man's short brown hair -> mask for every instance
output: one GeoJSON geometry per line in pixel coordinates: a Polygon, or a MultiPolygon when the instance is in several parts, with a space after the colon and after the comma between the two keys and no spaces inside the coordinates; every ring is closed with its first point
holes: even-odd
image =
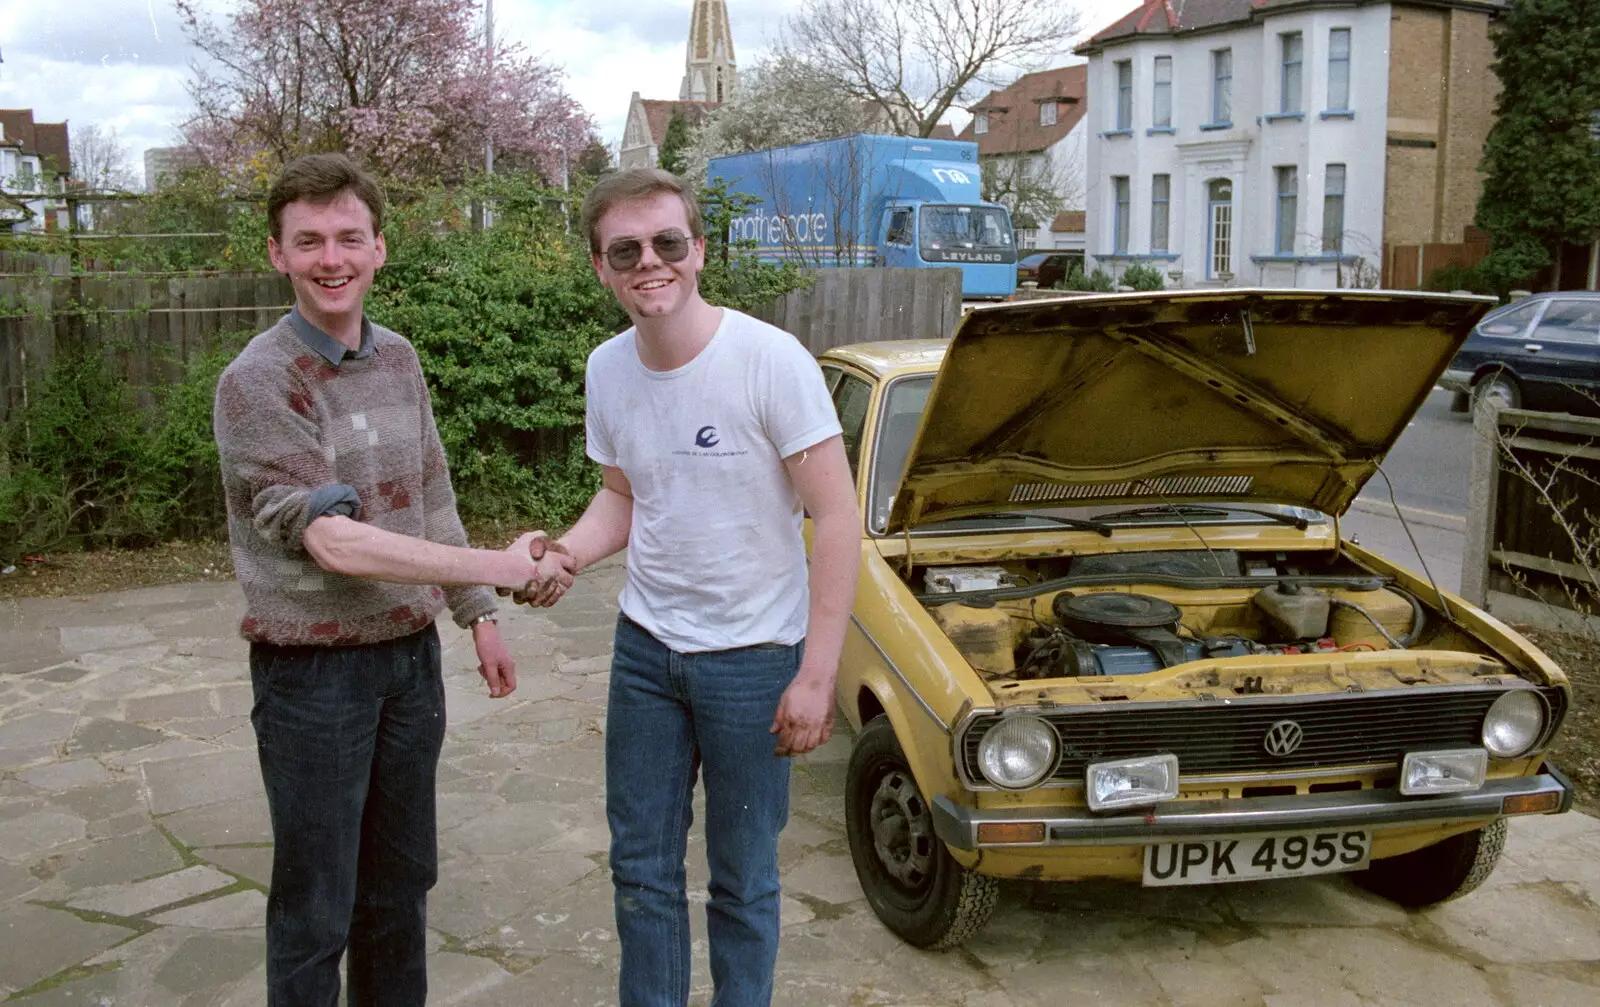
{"type": "Polygon", "coordinates": [[[692,239],[704,238],[703,222],[699,205],[686,183],[673,173],[657,168],[641,168],[621,171],[602,178],[590,191],[583,204],[581,216],[592,254],[600,255],[598,224],[603,215],[616,204],[643,199],[662,193],[677,195],[684,205],[692,239]]]}
{"type": "Polygon", "coordinates": [[[267,203],[270,233],[275,241],[282,241],[282,213],[287,204],[302,200],[325,206],[346,191],[352,192],[369,208],[374,236],[382,232],[385,207],[385,196],[381,186],[375,178],[343,153],[326,153],[304,156],[286,165],[269,192],[267,203]]]}

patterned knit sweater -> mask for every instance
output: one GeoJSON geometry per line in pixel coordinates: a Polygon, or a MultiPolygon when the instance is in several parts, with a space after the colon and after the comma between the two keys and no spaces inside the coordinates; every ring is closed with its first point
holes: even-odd
{"type": "Polygon", "coordinates": [[[427,627],[447,602],[459,626],[496,609],[493,591],[484,587],[440,587],[394,584],[324,572],[305,550],[301,538],[310,521],[329,511],[329,500],[359,498],[357,519],[392,532],[455,546],[467,545],[417,354],[403,337],[373,325],[371,353],[334,366],[302,340],[287,317],[255,337],[220,377],[214,408],[214,429],[220,453],[232,555],[248,606],[240,631],[247,640],[283,645],[349,645],[389,640],[427,627]]]}

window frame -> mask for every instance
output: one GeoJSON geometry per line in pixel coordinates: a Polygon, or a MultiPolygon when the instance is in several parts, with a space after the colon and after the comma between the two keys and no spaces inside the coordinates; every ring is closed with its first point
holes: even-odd
{"type": "Polygon", "coordinates": [[[1212,58],[1212,124],[1231,123],[1231,113],[1232,51],[1231,47],[1211,50],[1212,58]]]}
{"type": "Polygon", "coordinates": [[[1280,165],[1274,167],[1275,188],[1274,251],[1277,255],[1295,255],[1295,244],[1298,203],[1298,165],[1280,165]],[[1285,234],[1285,225],[1289,228],[1285,234]],[[1286,179],[1289,185],[1285,186],[1286,179]]]}
{"type": "Polygon", "coordinates": [[[859,476],[862,448],[867,426],[867,421],[871,414],[875,382],[852,371],[841,369],[841,377],[835,386],[831,397],[841,426],[841,435],[852,477],[852,484],[859,486],[859,476]],[[864,394],[859,421],[856,425],[853,439],[842,408],[843,400],[852,382],[860,386],[864,394]]]}
{"type": "Polygon", "coordinates": [[[1114,130],[1124,131],[1133,129],[1133,60],[1121,60],[1114,63],[1116,75],[1117,98],[1114,111],[1115,119],[1114,130]]]}
{"type": "Polygon", "coordinates": [[[1345,224],[1346,195],[1348,182],[1348,164],[1333,162],[1325,165],[1323,217],[1322,222],[1321,251],[1325,254],[1342,255],[1345,224]],[[1330,243],[1330,219],[1337,218],[1337,228],[1332,235],[1333,239],[1330,243]],[[1338,169],[1338,187],[1334,187],[1334,169],[1338,169]]]}
{"type": "Polygon", "coordinates": [[[989,131],[989,119],[987,111],[980,111],[974,114],[974,135],[986,135],[989,131]]]}
{"type": "Polygon", "coordinates": [[[1534,324],[1527,332],[1526,340],[1544,343],[1555,343],[1565,346],[1581,346],[1592,347],[1600,345],[1600,321],[1592,323],[1592,327],[1583,330],[1586,334],[1579,338],[1566,338],[1566,334],[1557,327],[1553,327],[1553,334],[1541,334],[1553,312],[1559,312],[1563,307],[1581,307],[1590,312],[1600,312],[1600,300],[1581,298],[1550,298],[1534,324]]]}
{"type": "Polygon", "coordinates": [[[1053,100],[1047,100],[1039,103],[1039,126],[1044,127],[1056,126],[1058,120],[1058,114],[1057,103],[1053,100]]]}
{"type": "Polygon", "coordinates": [[[1279,114],[1304,113],[1303,85],[1304,81],[1304,34],[1299,31],[1279,33],[1281,62],[1279,114]],[[1292,78],[1294,102],[1290,102],[1290,84],[1292,78]]]}
{"type": "Polygon", "coordinates": [[[1127,255],[1131,220],[1131,176],[1112,176],[1113,200],[1113,217],[1112,252],[1116,255],[1127,255]]]}
{"type": "Polygon", "coordinates": [[[1208,279],[1222,279],[1224,274],[1233,275],[1232,258],[1234,223],[1233,219],[1234,193],[1233,178],[1220,177],[1206,180],[1207,232],[1206,266],[1208,279]],[[1223,208],[1227,210],[1226,220],[1219,222],[1225,225],[1225,232],[1219,236],[1217,211],[1223,208]],[[1218,185],[1227,186],[1227,200],[1220,200],[1215,196],[1218,185]],[[1217,254],[1220,241],[1221,255],[1217,254]]]}
{"type": "Polygon", "coordinates": [[[1489,314],[1478,323],[1474,330],[1474,335],[1494,340],[1526,340],[1542,317],[1545,309],[1552,299],[1534,301],[1524,300],[1511,303],[1489,314]],[[1508,317],[1513,317],[1525,311],[1526,319],[1513,333],[1491,332],[1486,330],[1487,326],[1504,324],[1501,320],[1508,317]]]}
{"type": "Polygon", "coordinates": [[[1350,93],[1353,40],[1351,28],[1347,27],[1335,27],[1329,29],[1329,48],[1326,110],[1332,112],[1350,111],[1350,93]],[[1342,100],[1336,103],[1334,99],[1335,95],[1336,67],[1342,67],[1342,100]],[[1338,53],[1334,40],[1342,36],[1344,40],[1344,51],[1341,57],[1338,53]]]}
{"type": "Polygon", "coordinates": [[[1173,119],[1172,89],[1173,77],[1173,58],[1169,55],[1155,56],[1152,73],[1153,86],[1152,97],[1152,128],[1171,128],[1173,119]],[[1164,65],[1166,78],[1162,81],[1162,71],[1164,65]]]}
{"type": "Polygon", "coordinates": [[[1158,173],[1151,176],[1151,216],[1150,253],[1164,253],[1170,251],[1170,224],[1171,178],[1170,174],[1158,173]],[[1159,223],[1160,241],[1157,240],[1159,223]]]}
{"type": "Polygon", "coordinates": [[[913,247],[915,243],[912,223],[914,219],[913,211],[909,208],[897,207],[889,210],[890,216],[888,225],[885,232],[885,243],[906,247],[913,247]],[[896,227],[896,220],[901,220],[901,224],[896,227]],[[904,236],[897,240],[896,235],[904,236]]]}

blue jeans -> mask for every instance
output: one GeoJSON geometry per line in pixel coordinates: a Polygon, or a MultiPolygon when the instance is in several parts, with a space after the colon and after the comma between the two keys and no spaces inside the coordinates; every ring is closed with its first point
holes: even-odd
{"type": "Polygon", "coordinates": [[[253,643],[250,656],[254,702],[252,717],[273,829],[274,851],[266,930],[268,1002],[273,1007],[336,1007],[340,990],[339,961],[346,948],[350,1005],[423,1005],[426,998],[425,899],[437,876],[435,775],[446,726],[439,639],[433,625],[415,634],[379,644],[343,647],[283,647],[253,643]]]}
{"type": "Polygon", "coordinates": [[[707,814],[706,829],[710,878],[707,916],[715,1007],[763,1007],[770,1003],[779,932],[778,837],[788,818],[789,758],[774,756],[776,737],[769,732],[780,697],[797,673],[803,645],[766,645],[690,655],[674,652],[623,615],[616,629],[606,731],[607,814],[611,833],[610,863],[621,952],[620,1007],[683,1007],[690,990],[690,939],[685,877],[686,837],[692,818],[692,795],[699,769],[704,769],[707,814]]]}

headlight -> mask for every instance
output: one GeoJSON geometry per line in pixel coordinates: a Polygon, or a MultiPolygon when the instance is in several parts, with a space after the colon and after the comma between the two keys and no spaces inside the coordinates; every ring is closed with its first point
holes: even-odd
{"type": "Polygon", "coordinates": [[[1101,811],[1146,806],[1177,798],[1179,791],[1179,766],[1177,757],[1173,753],[1089,764],[1086,770],[1086,798],[1091,811],[1101,811]]]}
{"type": "Polygon", "coordinates": [[[1533,690],[1515,690],[1505,694],[1495,701],[1485,716],[1482,733],[1483,744],[1492,756],[1499,758],[1511,758],[1524,754],[1535,745],[1544,731],[1546,713],[1544,701],[1533,690]]]}
{"type": "Polygon", "coordinates": [[[1409,753],[1404,757],[1399,788],[1401,793],[1408,796],[1432,794],[1468,792],[1480,789],[1485,781],[1487,766],[1487,752],[1481,748],[1454,750],[1415,752],[1409,753]]]}
{"type": "Polygon", "coordinates": [[[1004,719],[985,734],[979,745],[978,760],[983,774],[993,785],[1006,789],[1019,790],[1033,787],[1045,779],[1053,770],[1057,761],[1058,742],[1054,729],[1046,722],[1036,717],[1020,716],[1004,719]]]}

